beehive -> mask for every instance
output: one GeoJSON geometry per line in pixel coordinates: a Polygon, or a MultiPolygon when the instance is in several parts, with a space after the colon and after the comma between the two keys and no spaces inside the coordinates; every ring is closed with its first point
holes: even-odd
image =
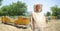
{"type": "Polygon", "coordinates": [[[29,24],[30,20],[29,18],[23,18],[22,23],[22,24],[26,25],[29,24]]]}
{"type": "Polygon", "coordinates": [[[21,25],[25,25],[29,24],[30,20],[29,22],[30,19],[29,18],[19,17],[18,18],[18,19],[14,21],[14,24],[21,25]]]}
{"type": "Polygon", "coordinates": [[[55,16],[51,16],[51,20],[54,20],[55,18],[55,16]]]}
{"type": "Polygon", "coordinates": [[[14,21],[14,24],[18,25],[22,23],[23,17],[18,17],[18,19],[14,21]]]}
{"type": "Polygon", "coordinates": [[[15,19],[14,24],[17,25],[19,24],[17,19],[16,21],[15,19]]]}
{"type": "Polygon", "coordinates": [[[2,16],[1,20],[4,24],[6,21],[6,16],[2,16]]]}
{"type": "Polygon", "coordinates": [[[12,21],[10,19],[5,16],[2,16],[1,21],[4,23],[10,23],[12,21]]]}
{"type": "Polygon", "coordinates": [[[11,19],[10,18],[6,18],[6,23],[10,23],[11,21],[11,19]]]}

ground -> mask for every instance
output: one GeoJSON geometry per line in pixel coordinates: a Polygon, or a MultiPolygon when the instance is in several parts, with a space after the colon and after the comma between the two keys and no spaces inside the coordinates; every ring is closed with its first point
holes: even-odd
{"type": "Polygon", "coordinates": [[[4,24],[0,24],[0,31],[31,31],[30,27],[27,29],[18,28],[13,26],[4,24]]]}
{"type": "Polygon", "coordinates": [[[48,22],[48,24],[47,31],[60,31],[60,20],[51,20],[51,22],[48,22]]]}
{"type": "MultiPolygon", "coordinates": [[[[32,31],[31,27],[30,27],[27,29],[16,28],[16,27],[10,25],[2,24],[0,21],[0,31],[32,31]]],[[[48,25],[47,29],[46,27],[47,31],[60,31],[60,20],[56,21],[51,20],[53,21],[47,23],[47,27],[48,25]]]]}

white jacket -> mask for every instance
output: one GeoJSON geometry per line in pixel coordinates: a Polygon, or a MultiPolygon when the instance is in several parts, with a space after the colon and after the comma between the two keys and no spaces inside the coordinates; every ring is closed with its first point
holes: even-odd
{"type": "Polygon", "coordinates": [[[37,25],[37,26],[42,27],[46,27],[46,19],[43,13],[41,12],[35,13],[37,12],[32,12],[32,16],[37,25]]]}

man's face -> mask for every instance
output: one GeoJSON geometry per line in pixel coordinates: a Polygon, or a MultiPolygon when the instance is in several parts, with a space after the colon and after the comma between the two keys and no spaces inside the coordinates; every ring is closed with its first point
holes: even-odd
{"type": "Polygon", "coordinates": [[[36,11],[41,11],[42,7],[41,5],[36,5],[35,8],[36,11]]]}

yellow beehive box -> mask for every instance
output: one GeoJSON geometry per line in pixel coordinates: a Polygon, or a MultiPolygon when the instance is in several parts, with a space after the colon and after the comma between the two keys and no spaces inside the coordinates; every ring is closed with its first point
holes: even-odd
{"type": "Polygon", "coordinates": [[[1,20],[4,24],[6,21],[6,16],[2,16],[1,20]]]}
{"type": "Polygon", "coordinates": [[[5,16],[2,16],[1,21],[4,23],[10,23],[12,21],[10,19],[5,16]]]}
{"type": "Polygon", "coordinates": [[[18,18],[18,19],[14,21],[14,24],[22,25],[26,25],[29,24],[30,20],[29,18],[19,17],[18,18]]]}
{"type": "Polygon", "coordinates": [[[14,24],[19,25],[22,23],[23,18],[22,17],[18,17],[18,19],[14,21],[14,24]]]}
{"type": "Polygon", "coordinates": [[[22,24],[26,25],[29,24],[30,20],[29,18],[23,18],[22,24]]]}
{"type": "Polygon", "coordinates": [[[10,23],[11,21],[11,19],[10,18],[6,18],[6,23],[10,23]]]}

